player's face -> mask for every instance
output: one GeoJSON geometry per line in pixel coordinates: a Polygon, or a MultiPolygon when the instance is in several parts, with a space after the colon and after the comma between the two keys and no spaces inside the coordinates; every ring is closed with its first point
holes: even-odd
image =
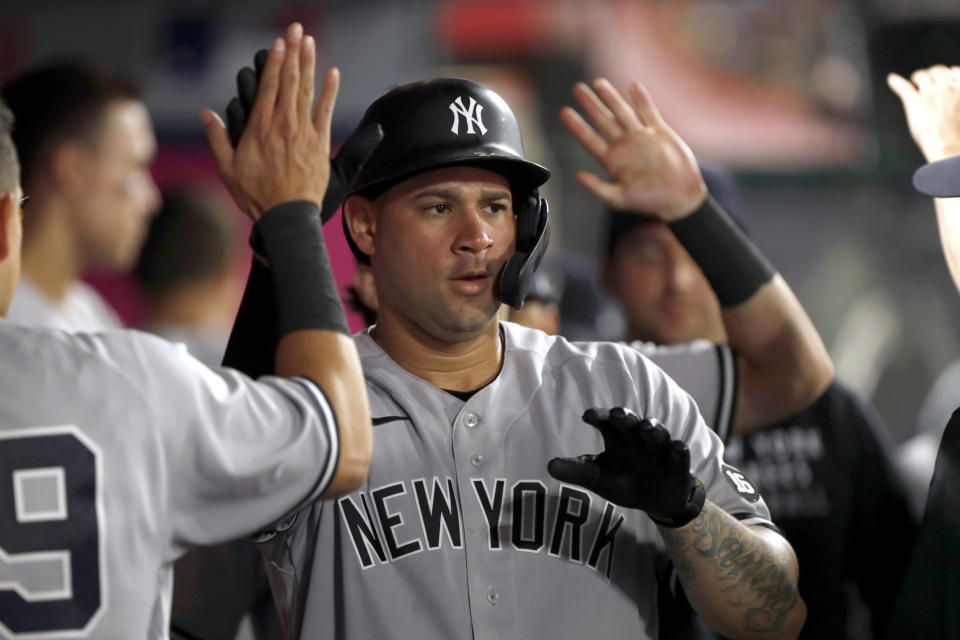
{"type": "Polygon", "coordinates": [[[504,177],[487,170],[473,167],[448,167],[423,173],[395,185],[379,198],[372,260],[376,280],[381,322],[392,317],[442,342],[460,342],[479,335],[493,323],[499,304],[496,296],[499,276],[514,246],[514,223],[509,183],[504,177]]]}
{"type": "Polygon", "coordinates": [[[719,342],[725,341],[720,307],[715,295],[699,268],[664,223],[653,221],[645,221],[630,230],[618,243],[613,256],[605,266],[604,280],[611,294],[618,299],[623,309],[631,339],[649,340],[661,344],[676,344],[698,339],[707,339],[719,342]]]}
{"type": "Polygon", "coordinates": [[[156,143],[148,113],[144,105],[137,101],[119,101],[106,109],[98,136],[90,145],[84,145],[83,160],[87,188],[74,200],[76,232],[86,266],[110,269],[125,269],[131,266],[141,248],[149,220],[160,204],[158,190],[148,170],[156,150],[156,143]]]}

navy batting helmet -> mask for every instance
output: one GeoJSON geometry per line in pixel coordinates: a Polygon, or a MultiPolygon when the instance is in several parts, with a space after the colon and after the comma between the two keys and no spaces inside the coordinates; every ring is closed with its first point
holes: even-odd
{"type": "MultiPolygon", "coordinates": [[[[400,86],[383,95],[368,108],[353,134],[345,142],[333,163],[333,175],[341,184],[332,190],[324,203],[324,217],[329,216],[350,195],[358,193],[372,198],[399,181],[428,170],[451,165],[466,165],[486,168],[506,177],[511,185],[516,216],[516,246],[501,275],[499,295],[502,301],[517,309],[521,307],[535,269],[545,253],[549,236],[547,202],[539,196],[538,188],[550,178],[548,169],[524,159],[519,126],[513,112],[502,98],[490,89],[470,80],[455,78],[440,78],[400,86]]],[[[369,264],[369,258],[356,247],[344,222],[347,241],[359,261],[369,264]]]]}

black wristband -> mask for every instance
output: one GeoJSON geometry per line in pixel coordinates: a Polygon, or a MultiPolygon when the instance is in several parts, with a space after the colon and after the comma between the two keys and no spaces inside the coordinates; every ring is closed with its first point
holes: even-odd
{"type": "Polygon", "coordinates": [[[277,316],[277,338],[293,331],[304,329],[330,330],[350,335],[341,299],[331,269],[322,232],[322,223],[317,204],[307,201],[294,201],[281,204],[264,213],[256,224],[266,257],[270,261],[277,316]]]}
{"type": "Polygon", "coordinates": [[[694,482],[687,500],[682,509],[675,513],[667,515],[655,514],[647,512],[648,516],[658,525],[669,528],[676,528],[684,525],[688,523],[698,516],[702,511],[706,498],[705,489],[701,481],[694,477],[694,482]]]}
{"type": "Polygon", "coordinates": [[[722,306],[733,306],[746,301],[763,285],[772,279],[776,271],[745,234],[709,194],[703,204],[691,214],[679,220],[668,223],[674,234],[703,272],[722,306]]]}

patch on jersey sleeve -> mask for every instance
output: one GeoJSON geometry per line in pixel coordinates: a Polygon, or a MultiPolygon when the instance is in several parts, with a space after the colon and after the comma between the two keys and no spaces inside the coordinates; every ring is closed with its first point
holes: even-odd
{"type": "Polygon", "coordinates": [[[724,464],[722,466],[723,475],[728,482],[741,497],[750,502],[757,502],[760,496],[759,492],[755,484],[744,475],[741,471],[730,465],[724,464]]]}

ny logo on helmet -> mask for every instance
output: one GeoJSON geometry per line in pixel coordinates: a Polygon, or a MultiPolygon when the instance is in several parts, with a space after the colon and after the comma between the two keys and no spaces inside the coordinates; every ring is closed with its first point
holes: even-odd
{"type": "Polygon", "coordinates": [[[473,97],[469,97],[469,107],[465,107],[461,97],[457,97],[454,101],[449,104],[449,108],[452,112],[454,117],[451,132],[459,136],[460,115],[464,117],[466,121],[466,133],[470,134],[474,134],[474,124],[479,130],[481,135],[485,134],[487,130],[482,121],[482,116],[483,105],[477,103],[473,97]]]}

